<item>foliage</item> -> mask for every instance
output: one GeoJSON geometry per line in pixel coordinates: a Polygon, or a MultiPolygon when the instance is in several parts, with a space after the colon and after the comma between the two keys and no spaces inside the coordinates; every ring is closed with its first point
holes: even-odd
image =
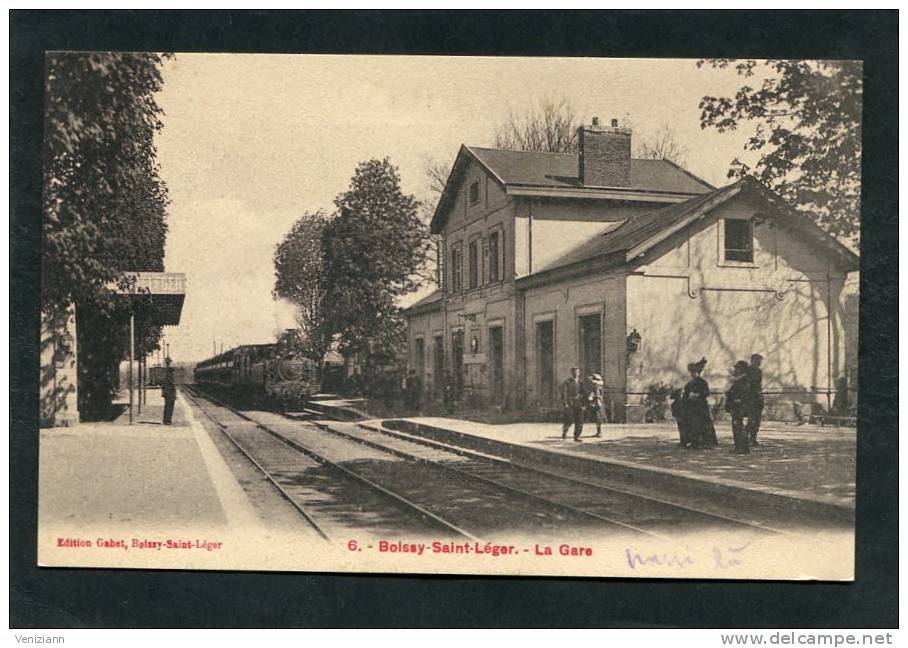
{"type": "MultiPolygon", "coordinates": [[[[571,103],[564,98],[559,101],[547,100],[538,108],[532,108],[524,115],[511,114],[506,122],[500,125],[495,132],[495,147],[507,150],[568,153],[579,153],[579,143],[577,131],[581,124],[571,103]]],[[[633,157],[645,159],[666,159],[682,166],[687,163],[688,148],[679,142],[674,128],[668,124],[664,124],[651,136],[633,123],[630,117],[626,117],[621,125],[634,131],[633,146],[633,157]]],[[[444,165],[435,163],[426,165],[426,175],[432,190],[440,186],[442,190],[447,175],[444,165]]]]}
{"type": "Polygon", "coordinates": [[[714,128],[721,132],[734,130],[746,123],[754,123],[754,129],[744,149],[761,154],[753,169],[738,159],[732,162],[728,177],[754,176],[799,208],[809,213],[820,226],[835,237],[848,238],[856,245],[859,237],[862,89],[862,65],[860,61],[731,60],[715,59],[697,63],[721,70],[732,65],[744,82],[733,97],[704,96],[700,103],[702,128],[714,128]]]}
{"type": "Polygon", "coordinates": [[[577,135],[579,124],[572,106],[565,98],[559,101],[547,100],[538,108],[532,108],[524,115],[511,114],[506,122],[498,127],[495,132],[495,148],[509,150],[544,152],[577,153],[579,145],[577,135]]]}
{"type": "Polygon", "coordinates": [[[274,296],[288,300],[296,307],[296,312],[302,335],[301,344],[303,354],[315,360],[321,360],[330,345],[331,333],[327,317],[325,298],[327,292],[326,259],[324,244],[324,233],[328,220],[324,213],[320,210],[313,213],[307,213],[297,220],[278,246],[274,255],[275,279],[274,296]]]}
{"type": "MultiPolygon", "coordinates": [[[[163,87],[160,67],[165,55],[141,53],[61,53],[47,56],[45,88],[46,98],[44,160],[44,238],[42,256],[42,304],[46,312],[59,311],[74,303],[81,326],[77,324],[81,371],[87,379],[80,386],[80,396],[101,406],[109,400],[116,381],[102,377],[111,376],[129,341],[118,333],[124,329],[125,307],[112,297],[111,284],[123,284],[122,271],[163,271],[167,190],[158,173],[153,136],[162,127],[162,113],[153,96],[163,87]],[[93,346],[100,339],[104,344],[93,346]]],[[[146,349],[155,349],[160,329],[149,327],[145,333],[146,349]]]]}
{"type": "MultiPolygon", "coordinates": [[[[423,155],[423,170],[426,181],[426,186],[428,193],[432,198],[437,199],[444,190],[446,184],[455,160],[453,154],[447,158],[439,158],[428,155],[423,155]]],[[[431,209],[435,205],[425,204],[423,206],[431,209]]]]}
{"type": "Polygon", "coordinates": [[[671,385],[661,382],[651,384],[646,387],[646,393],[644,398],[645,414],[645,421],[650,422],[661,421],[666,419],[666,411],[668,407],[667,401],[672,389],[671,385]]]}
{"type": "MultiPolygon", "coordinates": [[[[421,216],[424,222],[430,223],[439,198],[443,192],[454,163],[455,157],[452,155],[447,158],[439,158],[424,154],[423,159],[423,170],[426,182],[426,197],[421,203],[421,216]]],[[[421,274],[431,277],[436,286],[440,288],[442,284],[443,268],[442,239],[440,235],[430,234],[432,245],[435,251],[427,256],[426,264],[421,274]]]]}
{"type": "Polygon", "coordinates": [[[107,285],[117,280],[123,270],[162,271],[167,194],[155,160],[154,134],[161,128],[161,110],[153,97],[163,86],[159,67],[163,57],[152,53],[91,53],[57,53],[47,58],[45,133],[45,216],[42,295],[45,304],[62,306],[71,303],[109,304],[107,285]]]}
{"type": "Polygon", "coordinates": [[[404,341],[405,327],[398,299],[417,288],[431,247],[428,229],[418,214],[419,204],[415,197],[402,193],[398,170],[386,159],[364,161],[357,166],[348,190],[335,198],[336,213],[324,229],[324,248],[326,256],[327,303],[332,306],[328,317],[331,331],[341,334],[341,349],[343,353],[364,352],[368,354],[393,353],[404,341]]]}
{"type": "Polygon", "coordinates": [[[655,135],[649,138],[641,137],[637,138],[639,144],[635,144],[634,157],[643,159],[668,160],[680,166],[686,166],[688,158],[688,148],[678,141],[674,128],[666,123],[656,131],[655,135]]]}

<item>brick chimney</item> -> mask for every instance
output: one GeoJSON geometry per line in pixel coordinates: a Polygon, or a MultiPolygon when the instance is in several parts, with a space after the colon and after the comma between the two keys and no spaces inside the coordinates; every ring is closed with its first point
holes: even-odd
{"type": "Polygon", "coordinates": [[[612,119],[610,127],[600,126],[598,117],[594,117],[591,125],[582,125],[578,130],[579,150],[579,177],[581,184],[591,186],[606,186],[617,187],[630,186],[631,129],[620,127],[617,119],[612,119]]]}

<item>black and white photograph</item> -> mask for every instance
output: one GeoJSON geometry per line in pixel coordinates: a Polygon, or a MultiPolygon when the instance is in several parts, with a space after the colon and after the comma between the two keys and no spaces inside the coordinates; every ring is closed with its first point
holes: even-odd
{"type": "Polygon", "coordinates": [[[54,51],[46,53],[37,560],[42,566],[850,581],[854,578],[863,69],[857,60],[603,58],[54,51]]]}

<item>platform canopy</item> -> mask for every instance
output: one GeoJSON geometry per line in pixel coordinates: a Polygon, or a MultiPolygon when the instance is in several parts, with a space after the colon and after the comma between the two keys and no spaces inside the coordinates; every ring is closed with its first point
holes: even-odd
{"type": "Polygon", "coordinates": [[[185,296],[186,277],[184,273],[164,272],[132,272],[125,275],[131,280],[128,288],[116,288],[117,293],[142,301],[144,310],[147,314],[146,321],[162,326],[179,324],[185,296]]]}

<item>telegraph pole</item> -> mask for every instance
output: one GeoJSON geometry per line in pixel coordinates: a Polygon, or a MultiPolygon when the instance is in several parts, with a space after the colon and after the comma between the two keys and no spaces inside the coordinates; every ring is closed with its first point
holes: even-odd
{"type": "Polygon", "coordinates": [[[134,387],[133,368],[135,348],[135,320],[134,313],[131,309],[130,315],[129,334],[129,352],[128,375],[129,401],[129,423],[133,425],[134,419],[134,387]]]}

